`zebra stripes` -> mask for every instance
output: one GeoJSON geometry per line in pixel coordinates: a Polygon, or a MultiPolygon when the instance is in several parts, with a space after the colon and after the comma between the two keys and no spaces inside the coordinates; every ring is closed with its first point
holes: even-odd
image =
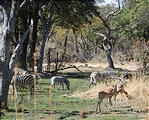
{"type": "Polygon", "coordinates": [[[110,71],[103,72],[99,72],[95,71],[96,72],[92,72],[90,75],[89,88],[90,88],[93,83],[96,85],[98,81],[99,82],[105,82],[107,86],[108,79],[111,79],[111,76],[115,76],[115,73],[110,71]]]}
{"type": "Polygon", "coordinates": [[[14,76],[12,77],[11,84],[13,88],[13,93],[14,95],[14,91],[15,85],[14,86],[15,82],[14,84],[15,80],[16,80],[16,87],[20,87],[18,88],[22,89],[26,87],[28,87],[30,90],[30,94],[32,95],[33,90],[34,92],[34,80],[35,76],[31,74],[23,74],[19,75],[16,75],[16,77],[14,76]]]}
{"type": "Polygon", "coordinates": [[[62,76],[53,76],[51,79],[51,83],[52,87],[56,88],[55,87],[55,84],[59,84],[63,89],[64,91],[64,82],[68,90],[70,89],[70,83],[67,78],[66,78],[62,76]]]}

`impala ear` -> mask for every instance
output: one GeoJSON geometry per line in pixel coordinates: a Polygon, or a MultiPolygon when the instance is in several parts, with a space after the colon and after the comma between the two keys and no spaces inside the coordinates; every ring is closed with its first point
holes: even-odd
{"type": "Polygon", "coordinates": [[[122,83],[119,87],[119,88],[123,88],[124,86],[122,83]]]}

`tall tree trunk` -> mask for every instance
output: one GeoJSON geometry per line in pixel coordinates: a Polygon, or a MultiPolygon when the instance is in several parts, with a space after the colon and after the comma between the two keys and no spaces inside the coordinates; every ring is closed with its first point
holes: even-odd
{"type": "Polygon", "coordinates": [[[106,53],[107,58],[109,66],[109,68],[115,69],[113,68],[115,68],[114,65],[111,55],[112,51],[112,44],[109,39],[110,33],[110,31],[107,38],[104,34],[100,33],[95,33],[98,35],[99,35],[103,37],[103,43],[102,44],[104,49],[106,53]]]}
{"type": "Polygon", "coordinates": [[[28,61],[31,67],[33,67],[33,55],[35,52],[36,43],[38,35],[37,37],[37,35],[38,29],[37,31],[38,21],[39,17],[36,17],[40,15],[38,15],[39,7],[38,1],[37,1],[32,4],[34,5],[33,18],[34,24],[33,25],[32,38],[30,44],[30,51],[28,61]]]}
{"type": "Polygon", "coordinates": [[[9,56],[10,52],[10,40],[8,40],[9,38],[8,39],[8,35],[7,33],[7,38],[3,37],[5,36],[4,34],[6,33],[0,35],[1,42],[2,42],[4,43],[0,44],[0,62],[1,60],[0,65],[1,66],[0,73],[0,110],[1,108],[1,107],[6,108],[7,106],[7,101],[8,95],[9,85],[10,79],[11,77],[10,72],[8,68],[9,68],[9,62],[10,54],[9,56]],[[4,106],[1,106],[2,105],[4,106]]]}
{"type": "MultiPolygon", "coordinates": [[[[21,52],[19,59],[18,57],[19,67],[20,67],[26,70],[27,69],[26,65],[27,61],[27,50],[29,42],[29,34],[28,34],[25,40],[24,40],[21,52]]],[[[25,12],[25,17],[23,13],[23,15],[21,15],[21,18],[23,23],[22,34],[20,35],[23,35],[26,29],[29,27],[31,19],[31,13],[29,13],[26,11],[30,8],[30,4],[27,4],[28,9],[21,11],[19,12],[25,12]]]]}
{"type": "Polygon", "coordinates": [[[48,52],[48,61],[47,59],[48,63],[48,69],[46,69],[50,72],[51,59],[51,49],[49,47],[48,52]]]}
{"type": "Polygon", "coordinates": [[[10,16],[8,14],[7,3],[1,4],[0,5],[0,12],[1,10],[0,14],[1,18],[0,19],[0,110],[7,107],[7,102],[8,96],[9,84],[12,73],[12,69],[9,69],[10,52],[10,40],[11,36],[14,17],[14,12],[16,7],[14,6],[16,5],[14,0],[12,0],[12,5],[11,9],[10,16]]]}
{"type": "Polygon", "coordinates": [[[78,47],[77,36],[76,31],[77,30],[73,29],[74,39],[74,46],[76,55],[78,55],[79,52],[78,47]]]}
{"type": "Polygon", "coordinates": [[[27,30],[23,35],[11,57],[11,60],[10,57],[10,41],[12,34],[13,25],[15,17],[14,13],[18,12],[17,11],[17,6],[15,5],[19,5],[14,3],[16,3],[15,0],[12,0],[12,5],[10,14],[8,17],[8,9],[6,9],[6,6],[8,6],[7,2],[7,0],[5,4],[0,5],[0,16],[3,16],[1,17],[0,18],[0,111],[3,107],[6,108],[7,106],[8,95],[10,79],[12,78],[13,72],[14,64],[19,53],[19,51],[25,38],[26,38],[29,32],[32,25],[32,23],[27,30]]]}
{"type": "MultiPolygon", "coordinates": [[[[49,38],[50,38],[53,33],[53,28],[52,30],[50,25],[50,28],[43,28],[42,42],[40,52],[40,56],[37,70],[38,70],[39,73],[43,72],[42,71],[42,67],[44,56],[45,45],[48,38],[49,38]],[[49,30],[51,29],[51,31],[49,30]],[[50,31],[50,34],[49,32],[50,31]],[[50,37],[48,37],[48,36],[49,36],[50,37]]],[[[52,25],[52,24],[51,23],[51,25],[52,25]]]]}
{"type": "Polygon", "coordinates": [[[50,12],[48,14],[48,18],[46,19],[43,15],[43,8],[40,9],[40,18],[42,25],[42,43],[40,52],[40,56],[37,70],[39,74],[40,73],[42,72],[42,67],[44,56],[44,54],[45,44],[48,38],[50,38],[53,33],[53,31],[52,26],[54,21],[53,16],[53,1],[51,0],[51,6],[48,12],[50,12]],[[50,35],[49,33],[50,31],[50,35]]]}
{"type": "Polygon", "coordinates": [[[42,65],[44,57],[45,44],[47,40],[48,35],[48,31],[44,31],[43,35],[41,36],[43,36],[42,39],[42,43],[40,51],[40,55],[38,67],[38,72],[41,73],[42,71],[42,65]]]}

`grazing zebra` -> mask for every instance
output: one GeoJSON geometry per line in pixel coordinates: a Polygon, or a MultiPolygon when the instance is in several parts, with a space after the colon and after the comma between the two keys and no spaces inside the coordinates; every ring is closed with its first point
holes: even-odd
{"type": "Polygon", "coordinates": [[[107,80],[110,78],[112,78],[110,77],[116,73],[109,71],[104,72],[100,72],[94,71],[96,72],[92,72],[90,76],[89,87],[90,88],[93,83],[96,85],[98,81],[99,82],[105,82],[107,86],[107,80]]]}
{"type": "Polygon", "coordinates": [[[100,74],[99,72],[92,72],[90,75],[89,87],[90,89],[90,87],[94,82],[95,86],[97,83],[97,79],[99,79],[101,75],[100,74]]]}
{"type": "Polygon", "coordinates": [[[32,95],[33,90],[34,92],[34,80],[35,76],[31,74],[23,74],[19,75],[16,75],[16,77],[14,76],[12,77],[11,84],[13,88],[13,95],[14,93],[15,84],[14,86],[15,79],[16,81],[16,87],[19,87],[21,90],[21,88],[25,88],[27,86],[30,90],[30,94],[32,95]]]}
{"type": "Polygon", "coordinates": [[[53,87],[55,88],[55,84],[59,84],[63,89],[64,91],[64,83],[65,83],[68,90],[70,89],[70,83],[67,79],[67,78],[60,76],[53,76],[51,79],[51,83],[52,87],[53,87]]]}

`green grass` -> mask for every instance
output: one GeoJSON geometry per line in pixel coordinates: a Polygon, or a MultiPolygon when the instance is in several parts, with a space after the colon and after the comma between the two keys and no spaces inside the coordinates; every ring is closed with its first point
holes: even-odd
{"type": "MultiPolygon", "coordinates": [[[[18,120],[22,119],[22,112],[21,107],[23,103],[24,105],[24,119],[27,120],[35,120],[39,119],[46,120],[47,118],[51,118],[51,109],[53,112],[53,120],[63,119],[66,120],[78,120],[82,118],[86,120],[133,120],[140,119],[141,117],[135,113],[130,113],[126,111],[121,110],[118,110],[115,108],[111,110],[106,108],[103,104],[107,104],[107,100],[104,100],[102,104],[102,109],[104,113],[96,113],[95,109],[97,100],[95,99],[90,99],[76,98],[70,97],[74,92],[79,91],[84,91],[88,90],[88,82],[87,78],[83,77],[79,78],[80,77],[74,78],[76,77],[70,78],[68,75],[68,79],[70,82],[71,86],[69,91],[65,89],[63,92],[63,90],[53,89],[52,87],[52,97],[51,102],[52,100],[52,105],[53,106],[49,107],[49,93],[50,79],[44,79],[38,80],[39,82],[37,85],[37,91],[35,92],[36,96],[30,96],[30,91],[26,90],[23,92],[18,92],[17,106],[18,112],[18,120]],[[36,111],[35,113],[34,104],[36,100],[36,111]],[[80,112],[82,112],[82,117],[80,117],[80,112]],[[117,110],[116,112],[113,110],[117,110]],[[20,105],[20,110],[19,108],[20,105]]],[[[10,92],[9,96],[8,107],[9,105],[9,110],[4,112],[4,116],[2,116],[1,120],[15,120],[16,116],[15,105],[12,98],[12,94],[10,92]]],[[[77,73],[74,74],[77,75],[77,73]]]]}

